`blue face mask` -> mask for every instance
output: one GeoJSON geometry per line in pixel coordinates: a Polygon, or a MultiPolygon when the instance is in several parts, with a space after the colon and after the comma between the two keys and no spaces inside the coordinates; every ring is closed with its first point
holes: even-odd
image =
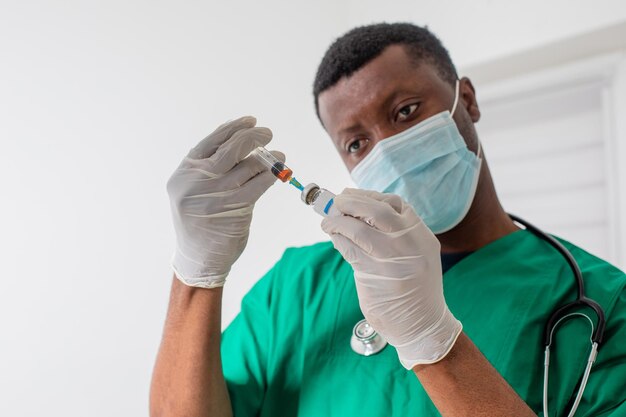
{"type": "MultiPolygon", "coordinates": [[[[445,111],[435,115],[400,133],[380,141],[371,151],[351,172],[352,178],[359,188],[400,195],[411,205],[433,233],[438,234],[448,231],[458,225],[466,215],[473,201],[480,173],[481,159],[468,149],[452,117],[458,101],[459,82],[457,80],[455,100],[452,112],[445,111]]],[[[480,142],[478,153],[480,156],[480,142]]]]}

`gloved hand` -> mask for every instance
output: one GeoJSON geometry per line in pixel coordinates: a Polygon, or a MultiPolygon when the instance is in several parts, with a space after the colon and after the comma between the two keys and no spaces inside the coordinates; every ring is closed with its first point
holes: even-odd
{"type": "Polygon", "coordinates": [[[334,207],[344,215],[324,218],[321,228],[330,235],[335,247],[353,267],[360,307],[369,324],[397,349],[400,361],[405,368],[412,369],[415,365],[433,363],[442,359],[450,351],[462,329],[462,325],[450,312],[444,300],[439,242],[409,204],[396,195],[353,189],[347,189],[334,198],[334,207]]]}
{"type": "MultiPolygon", "coordinates": [[[[167,188],[169,194],[177,243],[172,265],[178,279],[190,286],[208,288],[223,286],[232,265],[241,254],[247,242],[254,203],[277,179],[255,157],[246,157],[256,147],[268,145],[273,135],[269,129],[255,126],[256,118],[245,117],[222,125],[192,149],[168,181],[167,188]]],[[[278,152],[272,152],[279,160],[284,161],[284,155],[278,152]]]]}

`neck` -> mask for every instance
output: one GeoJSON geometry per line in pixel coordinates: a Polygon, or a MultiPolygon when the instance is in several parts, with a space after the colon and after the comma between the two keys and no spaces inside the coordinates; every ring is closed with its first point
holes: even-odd
{"type": "Polygon", "coordinates": [[[475,251],[492,242],[519,229],[513,222],[500,204],[488,170],[485,164],[474,200],[465,218],[453,230],[437,235],[441,245],[441,253],[469,252],[475,251]]]}

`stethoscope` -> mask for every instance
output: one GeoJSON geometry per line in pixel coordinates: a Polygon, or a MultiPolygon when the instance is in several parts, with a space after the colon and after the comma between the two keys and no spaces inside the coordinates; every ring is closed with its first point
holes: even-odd
{"type": "MultiPolygon", "coordinates": [[[[602,342],[605,328],[605,316],[602,307],[596,302],[585,295],[584,284],[580,268],[569,251],[558,241],[538,228],[518,217],[509,214],[510,218],[523,226],[529,231],[549,244],[557,250],[567,262],[573,272],[577,286],[577,299],[554,310],[549,317],[544,330],[544,375],[543,398],[543,412],[545,417],[549,417],[548,410],[548,390],[550,355],[554,334],[557,328],[566,321],[577,318],[584,318],[591,325],[591,348],[584,373],[581,378],[579,388],[567,416],[572,417],[576,412],[587,384],[588,379],[599,348],[602,342]],[[590,308],[595,314],[597,318],[595,327],[592,319],[580,310],[590,308]]],[[[368,356],[373,355],[383,350],[387,344],[383,337],[374,330],[366,320],[361,320],[354,326],[350,343],[353,351],[361,355],[368,356]]]]}

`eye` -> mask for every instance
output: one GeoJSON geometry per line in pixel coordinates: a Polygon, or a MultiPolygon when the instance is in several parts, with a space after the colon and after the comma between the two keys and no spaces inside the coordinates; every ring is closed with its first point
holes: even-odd
{"type": "Polygon", "coordinates": [[[396,116],[396,122],[400,122],[406,120],[412,114],[416,111],[419,106],[419,104],[418,103],[414,103],[403,107],[399,110],[396,116]]]}
{"type": "Polygon", "coordinates": [[[353,154],[358,152],[365,146],[368,141],[368,139],[364,138],[360,138],[350,142],[349,141],[347,148],[346,148],[348,153],[353,154]]]}

